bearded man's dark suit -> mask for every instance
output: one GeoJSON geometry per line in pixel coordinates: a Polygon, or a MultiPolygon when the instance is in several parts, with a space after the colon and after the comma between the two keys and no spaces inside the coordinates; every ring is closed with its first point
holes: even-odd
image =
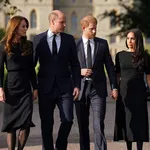
{"type": "MultiPolygon", "coordinates": [[[[81,76],[81,88],[79,98],[79,100],[75,103],[76,109],[77,118],[79,127],[80,139],[80,150],[88,150],[90,149],[89,140],[90,139],[89,134],[89,108],[91,104],[91,106],[93,113],[93,122],[95,145],[95,150],[105,150],[107,149],[105,136],[104,135],[104,123],[106,106],[107,88],[105,69],[106,68],[107,73],[110,80],[110,84],[112,89],[116,89],[117,87],[117,81],[113,63],[112,61],[111,54],[110,56],[108,45],[106,40],[99,38],[94,38],[94,53],[92,70],[93,72],[91,77],[89,77],[93,80],[85,80],[88,78],[81,76]]],[[[87,68],[84,48],[84,44],[82,38],[81,38],[76,41],[78,57],[80,63],[81,69],[86,68],[87,68]]]]}
{"type": "Polygon", "coordinates": [[[72,125],[73,119],[73,112],[72,114],[73,106],[73,88],[75,87],[80,88],[80,65],[78,60],[75,42],[73,36],[64,33],[60,33],[61,41],[59,50],[57,55],[53,56],[52,52],[49,47],[47,40],[47,31],[38,35],[34,39],[34,59],[35,65],[39,60],[40,68],[39,66],[38,78],[39,106],[39,110],[41,121],[41,125],[43,142],[43,146],[45,150],[54,150],[53,144],[53,140],[52,136],[53,126],[54,121],[53,118],[53,113],[56,104],[59,107],[61,123],[56,142],[56,146],[58,150],[67,150],[67,139],[72,125]]]}

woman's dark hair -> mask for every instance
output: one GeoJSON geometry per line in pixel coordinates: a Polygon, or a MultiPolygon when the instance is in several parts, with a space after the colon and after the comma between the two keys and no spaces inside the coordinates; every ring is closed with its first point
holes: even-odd
{"type": "MultiPolygon", "coordinates": [[[[133,52],[132,57],[133,57],[132,61],[133,63],[133,67],[136,68],[141,72],[143,72],[144,68],[144,48],[143,39],[142,32],[138,29],[132,29],[128,31],[127,35],[132,32],[134,34],[135,38],[135,52],[133,52]]],[[[126,41],[126,47],[128,48],[127,42],[127,38],[126,41]]]]}
{"type": "MultiPolygon", "coordinates": [[[[5,47],[5,50],[8,55],[11,55],[12,54],[13,40],[15,36],[16,32],[16,31],[18,28],[22,20],[23,22],[23,19],[26,23],[27,24],[27,28],[29,27],[29,23],[27,19],[25,17],[21,16],[15,16],[11,18],[8,23],[6,28],[6,32],[2,40],[1,39],[1,43],[4,43],[5,47]]],[[[22,55],[28,55],[30,53],[31,49],[31,42],[30,44],[27,40],[27,37],[25,36],[23,37],[21,37],[20,47],[22,51],[22,55]]]]}

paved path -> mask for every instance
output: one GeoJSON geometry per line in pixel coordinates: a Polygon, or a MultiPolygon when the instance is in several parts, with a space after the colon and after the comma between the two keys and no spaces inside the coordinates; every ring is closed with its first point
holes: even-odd
{"type": "MultiPolygon", "coordinates": [[[[106,116],[105,123],[105,132],[108,144],[108,150],[126,150],[124,142],[116,142],[118,143],[112,142],[113,136],[114,123],[115,113],[115,102],[109,98],[108,97],[107,106],[106,116]]],[[[36,102],[35,101],[34,106],[33,121],[36,125],[36,127],[31,129],[30,137],[29,138],[27,142],[25,150],[41,150],[41,144],[40,125],[40,121],[38,113],[38,103],[36,102]]],[[[68,150],[79,150],[79,146],[78,141],[79,141],[78,130],[77,121],[75,116],[74,121],[74,122],[69,138],[68,142],[69,140],[68,150]]],[[[59,113],[57,108],[56,107],[54,118],[55,118],[54,131],[54,139],[55,141],[56,137],[60,122],[59,119],[59,113]]],[[[6,136],[4,133],[0,133],[0,150],[7,150],[6,147],[6,136]]],[[[93,145],[93,138],[92,119],[92,114],[91,112],[90,119],[90,126],[91,144],[91,150],[94,150],[93,145]]],[[[2,104],[0,104],[0,129],[2,125],[2,104]]],[[[150,143],[145,143],[144,146],[144,150],[150,150],[150,143]]],[[[149,118],[149,123],[150,121],[150,102],[148,102],[149,118]]],[[[134,146],[135,148],[135,143],[134,146]]]]}
{"type": "MultiPolygon", "coordinates": [[[[124,142],[108,142],[108,150],[126,150],[126,147],[124,142]]],[[[69,143],[68,148],[67,150],[80,150],[79,148],[79,144],[73,143],[69,143]]],[[[42,146],[40,145],[36,146],[27,146],[23,149],[26,150],[42,150],[42,146]]],[[[144,143],[144,145],[143,150],[150,150],[150,143],[144,143]]],[[[136,150],[136,145],[137,144],[133,143],[133,150],[136,150]]],[[[94,146],[92,142],[91,145],[91,150],[94,150],[94,146]]],[[[0,148],[0,150],[7,150],[7,148],[0,148]]]]}

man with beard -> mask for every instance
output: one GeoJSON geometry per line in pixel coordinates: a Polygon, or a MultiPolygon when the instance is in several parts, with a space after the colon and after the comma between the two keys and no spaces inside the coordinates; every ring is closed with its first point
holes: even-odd
{"type": "Polygon", "coordinates": [[[93,120],[94,136],[95,150],[106,150],[107,148],[106,140],[104,134],[104,123],[106,107],[107,88],[105,71],[104,66],[105,66],[110,81],[111,89],[111,95],[116,101],[118,94],[117,87],[117,83],[115,71],[111,56],[109,52],[107,41],[103,39],[95,37],[96,34],[97,20],[92,16],[89,15],[84,17],[81,21],[81,25],[83,33],[81,38],[76,41],[78,57],[80,63],[81,69],[81,87],[80,94],[78,99],[75,103],[77,118],[79,127],[80,141],[80,150],[90,150],[89,124],[89,110],[90,106],[91,106],[93,113],[93,120]]]}

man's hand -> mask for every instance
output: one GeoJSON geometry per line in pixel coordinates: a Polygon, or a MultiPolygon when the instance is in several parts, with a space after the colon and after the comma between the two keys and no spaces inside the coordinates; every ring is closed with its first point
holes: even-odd
{"type": "Polygon", "coordinates": [[[118,90],[117,89],[113,89],[111,92],[111,95],[114,100],[117,100],[118,96],[118,90]]]}
{"type": "Polygon", "coordinates": [[[93,73],[91,69],[89,69],[83,68],[85,69],[81,69],[81,75],[85,77],[88,77],[93,73]]]}
{"type": "Polygon", "coordinates": [[[73,93],[74,100],[76,100],[78,98],[79,94],[79,88],[74,88],[73,93]]]}
{"type": "Polygon", "coordinates": [[[6,98],[5,99],[5,94],[3,88],[0,88],[0,102],[5,102],[6,98]]]}
{"type": "Polygon", "coordinates": [[[38,96],[38,90],[36,89],[37,90],[33,90],[32,96],[33,100],[37,100],[38,96]]]}

